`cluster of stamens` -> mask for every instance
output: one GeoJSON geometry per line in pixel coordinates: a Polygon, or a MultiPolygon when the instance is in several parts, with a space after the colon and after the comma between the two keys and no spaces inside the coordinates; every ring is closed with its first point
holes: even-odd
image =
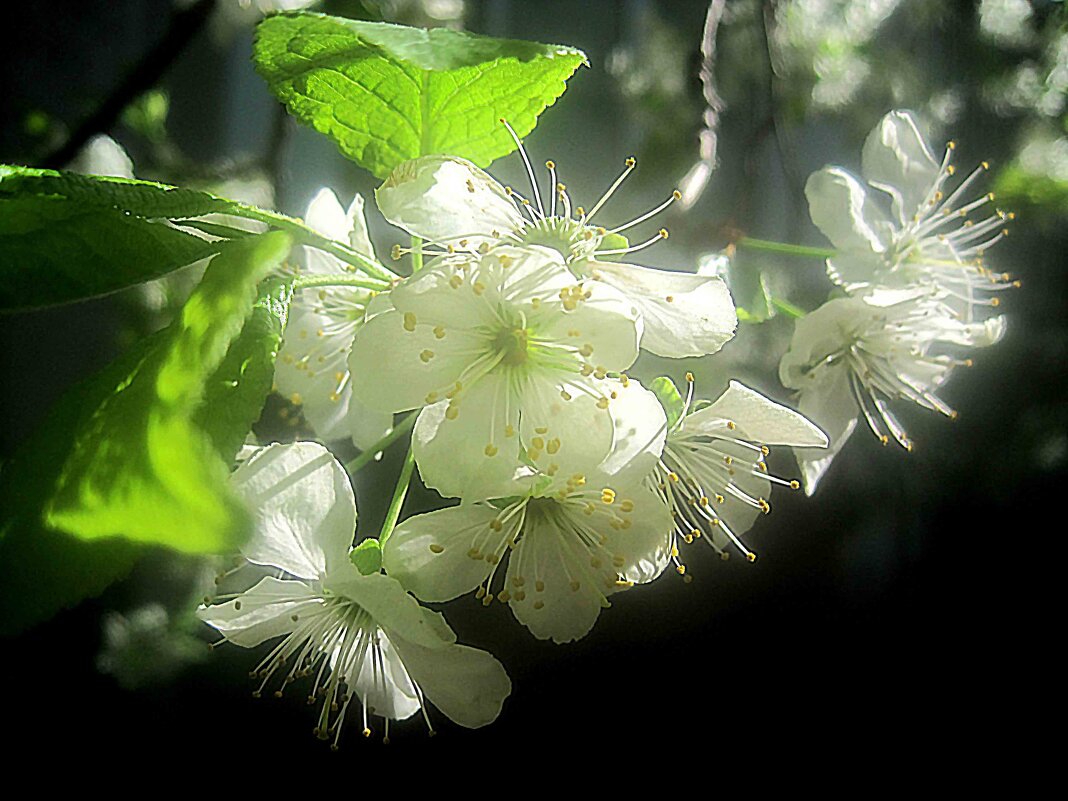
{"type": "Polygon", "coordinates": [[[978,221],[970,219],[970,214],[994,202],[996,197],[992,192],[966,203],[961,202],[966,191],[978,177],[989,169],[989,163],[984,161],[947,195],[946,184],[957,171],[950,161],[956,143],[949,142],[936,179],[911,221],[897,233],[894,244],[887,256],[891,267],[900,261],[916,264],[929,273],[948,294],[966,303],[967,319],[971,321],[972,307],[977,305],[995,307],[1001,304],[997,297],[986,297],[975,294],[1020,287],[1020,282],[1007,273],[994,273],[984,266],[985,251],[1010,233],[1004,223],[1013,220],[1016,214],[996,209],[988,216],[978,221]],[[949,258],[939,258],[937,251],[948,251],[949,258]]]}
{"type": "Polygon", "coordinates": [[[694,375],[686,373],[687,393],[680,416],[671,428],[655,473],[649,480],[651,486],[672,510],[674,523],[672,557],[676,570],[688,583],[691,579],[681,559],[677,544],[679,539],[688,544],[702,539],[725,560],[729,558],[731,548],[737,549],[751,563],[757,555],[748,548],[718,510],[731,498],[766,514],[770,512],[770,503],[760,495],[755,495],[744,486],[745,479],[754,478],[797,490],[799,481],[784,479],[769,473],[765,460],[769,452],[768,446],[747,440],[733,421],[724,420],[725,433],[719,435],[693,434],[685,432],[685,419],[693,403],[694,375]]]}

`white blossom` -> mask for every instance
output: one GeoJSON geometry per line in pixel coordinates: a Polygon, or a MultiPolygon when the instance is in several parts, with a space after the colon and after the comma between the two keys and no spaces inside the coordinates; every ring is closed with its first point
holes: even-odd
{"type": "Polygon", "coordinates": [[[957,413],[936,394],[955,366],[972,364],[952,353],[962,347],[982,347],[995,343],[1004,333],[1003,317],[968,324],[957,319],[935,294],[926,289],[900,290],[882,289],[859,296],[834,299],[797,321],[790,348],[781,360],[779,372],[782,383],[798,392],[798,411],[821,427],[830,440],[827,451],[795,450],[803,475],[806,492],[811,495],[831,462],[852,432],[860,416],[884,445],[892,438],[909,451],[913,444],[888,404],[901,398],[955,419],[957,413]]]}
{"type": "Polygon", "coordinates": [[[631,247],[620,233],[655,216],[680,197],[677,190],[660,206],[630,222],[608,229],[592,220],[635,166],[635,159],[627,159],[624,171],[590,210],[572,206],[567,188],[559,181],[554,162],[545,162],[550,178],[545,202],[521,142],[520,151],[530,175],[533,199],[526,199],[465,159],[439,155],[427,156],[399,165],[376,192],[377,203],[386,218],[407,231],[449,250],[474,250],[500,243],[543,246],[558,252],[575,279],[596,281],[622,292],[640,309],[644,322],[641,347],[661,355],[671,357],[698,356],[716,352],[733,336],[737,323],[734,305],[724,282],[717,277],[653,269],[620,262],[616,259],[649,246],[668,236],[664,228],[644,242],[631,247]]]}
{"type": "Polygon", "coordinates": [[[585,637],[615,592],[655,579],[670,561],[671,515],[659,496],[640,481],[653,467],[663,447],[666,423],[663,410],[653,395],[631,380],[617,406],[617,444],[606,462],[587,470],[576,470],[575,460],[558,459],[536,471],[530,470],[512,482],[510,497],[464,504],[409,518],[396,528],[384,548],[384,566],[422,601],[447,601],[474,590],[485,606],[495,599],[509,605],[515,617],[537,637],[563,643],[585,637]]]}
{"type": "Polygon", "coordinates": [[[625,297],[606,285],[574,279],[557,252],[543,247],[498,246],[480,257],[467,254],[441,257],[388,293],[356,336],[349,363],[352,374],[361,378],[354,387],[355,396],[368,406],[383,411],[400,411],[426,406],[416,422],[413,443],[423,482],[447,496],[496,497],[512,478],[521,458],[539,454],[596,465],[612,448],[613,430],[610,408],[622,389],[618,375],[637,358],[641,322],[637,309],[625,297]]]}
{"type": "Polygon", "coordinates": [[[761,514],[772,511],[768,499],[773,484],[798,489],[800,483],[770,474],[765,460],[771,444],[823,449],[829,440],[817,427],[800,414],[769,399],[736,381],[731,381],[727,390],[714,402],[700,406],[693,404],[693,375],[687,373],[687,395],[675,421],[669,430],[663,454],[654,472],[645,481],[673,510],[675,541],[671,550],[678,572],[685,575],[685,566],[679,561],[677,543],[680,539],[687,543],[702,539],[725,559],[734,548],[752,562],[757,556],[739,538],[761,514]]]}
{"type": "MultiPolygon", "coordinates": [[[[291,304],[286,332],[276,365],[275,382],[278,391],[295,404],[301,405],[306,420],[323,440],[350,438],[363,450],[369,447],[391,430],[392,413],[369,409],[353,397],[348,357],[354,336],[363,323],[367,306],[374,293],[358,287],[332,286],[307,289],[297,294],[291,304]]],[[[363,212],[363,198],[357,195],[346,212],[330,189],[321,189],[310,204],[306,216],[307,224],[326,237],[347,243],[358,253],[373,259],[374,253],[368,237],[363,212]]],[[[298,250],[296,269],[302,275],[339,274],[353,269],[338,259],[317,249],[305,246],[298,250]]]]}
{"type": "Polygon", "coordinates": [[[936,161],[909,111],[895,111],[886,115],[867,138],[863,151],[862,172],[866,183],[840,167],[828,167],[811,175],[806,186],[812,219],[840,252],[827,261],[828,275],[851,293],[874,287],[905,289],[922,284],[940,289],[944,302],[969,322],[976,318],[976,308],[999,306],[996,292],[1019,285],[1007,275],[993,273],[983,265],[985,252],[1008,233],[1004,224],[1013,215],[998,210],[977,221],[973,215],[993,203],[993,193],[968,200],[968,190],[988,166],[985,161],[953,189],[950,185],[956,171],[950,160],[955,146],[951,141],[941,162],[936,161]]]}
{"type": "Polygon", "coordinates": [[[364,735],[370,735],[370,714],[384,718],[387,739],[390,719],[406,719],[425,707],[425,699],[458,724],[474,728],[494,721],[511,686],[502,666],[489,653],[457,644],[455,635],[440,615],[422,607],[393,579],[380,573],[362,575],[348,558],[356,521],[355,501],[347,474],[329,451],[314,442],[265,447],[233,473],[233,487],[251,505],[257,530],[242,552],[249,562],[283,571],[284,578],[267,577],[229,601],[200,608],[198,615],[232,643],[247,648],[281,637],[252,675],[261,681],[256,695],[273,685],[277,696],[300,679],[310,678],[309,703],[321,703],[316,735],[336,745],[351,703],[362,706],[364,735]]]}

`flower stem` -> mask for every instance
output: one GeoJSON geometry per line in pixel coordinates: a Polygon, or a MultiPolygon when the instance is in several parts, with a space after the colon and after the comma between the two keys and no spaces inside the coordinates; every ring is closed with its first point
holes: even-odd
{"type": "Polygon", "coordinates": [[[374,460],[375,455],[388,447],[396,440],[408,433],[413,427],[419,411],[414,411],[406,417],[387,434],[351,461],[345,465],[347,471],[352,475],[374,460]]]}
{"type": "Polygon", "coordinates": [[[400,514],[401,508],[406,497],[415,464],[413,448],[410,444],[408,449],[395,490],[378,538],[381,545],[384,546],[396,525],[400,514]]]}
{"type": "Polygon", "coordinates": [[[771,305],[787,316],[797,319],[806,316],[806,312],[800,308],[782,299],[771,297],[770,300],[771,305]]]}
{"type": "Polygon", "coordinates": [[[315,287],[333,287],[337,286],[358,287],[382,291],[388,289],[389,285],[379,281],[371,281],[364,277],[347,273],[339,273],[337,274],[308,274],[297,277],[294,281],[294,289],[297,290],[315,287]]]}
{"type": "Polygon", "coordinates": [[[773,252],[800,257],[829,258],[836,255],[838,251],[831,249],[796,245],[746,237],[742,237],[735,244],[739,247],[773,252]]]}
{"type": "Polygon", "coordinates": [[[341,243],[322,236],[299,220],[287,216],[248,205],[235,203],[226,213],[258,221],[292,234],[296,241],[316,248],[332,255],[366,274],[387,282],[394,280],[397,276],[375,260],[361,254],[341,243]]]}
{"type": "Polygon", "coordinates": [[[418,272],[423,268],[422,238],[413,235],[411,238],[411,250],[413,274],[418,272]]]}

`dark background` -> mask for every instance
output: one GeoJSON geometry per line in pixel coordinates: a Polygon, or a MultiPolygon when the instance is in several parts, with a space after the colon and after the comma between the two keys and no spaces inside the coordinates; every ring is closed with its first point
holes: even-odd
{"type": "MultiPolygon", "coordinates": [[[[671,575],[617,598],[588,637],[567,647],[534,641],[503,607],[462,598],[442,608],[463,642],[489,649],[504,662],[515,688],[496,724],[470,733],[436,715],[439,736],[430,740],[417,718],[395,726],[391,745],[364,741],[353,723],[335,755],[311,736],[314,714],[297,698],[252,700],[246,675],[255,654],[226,647],[154,684],[130,690],[96,668],[104,614],[158,600],[178,616],[199,566],[160,552],[150,554],[127,582],[15,639],[0,640],[0,683],[9,702],[4,721],[27,753],[45,744],[67,756],[113,756],[174,767],[272,773],[280,764],[356,770],[365,781],[381,765],[398,788],[443,765],[470,792],[510,792],[493,780],[502,771],[525,787],[524,764],[536,764],[531,786],[555,790],[564,765],[579,766],[614,793],[643,775],[671,785],[677,775],[747,774],[761,787],[761,767],[807,756],[813,776],[869,760],[883,768],[951,757],[973,766],[1000,763],[1024,735],[1023,718],[1050,703],[1048,648],[1058,630],[1048,616],[1058,585],[1046,577],[1062,529],[1057,508],[1068,461],[1064,200],[1020,196],[1012,235],[991,257],[1024,282],[1004,303],[1010,322],[1007,338],[950,381],[945,398],[962,413],[955,424],[910,408],[901,412],[918,447],[910,454],[881,446],[860,427],[812,499],[782,491],[746,539],[761,558],[724,562],[696,547],[685,553],[693,584],[671,575]]],[[[639,260],[651,266],[692,269],[697,256],[724,246],[735,228],[756,237],[825,245],[808,220],[799,181],[828,162],[857,167],[863,136],[890,107],[923,108],[945,89],[959,92],[959,111],[933,141],[957,138],[960,169],[987,157],[993,182],[1018,157],[1023,136],[1044,121],[1025,110],[999,111],[983,98],[989,82],[1036,55],[1040,48],[999,47],[980,36],[978,3],[945,3],[926,17],[904,1],[861,49],[876,75],[851,101],[830,108],[813,105],[805,72],[768,72],[768,49],[752,46],[756,3],[729,3],[737,17],[721,26],[716,80],[727,106],[718,130],[721,165],[695,208],[664,216],[673,236],[639,260]]],[[[609,210],[623,220],[659,202],[696,159],[702,100],[697,74],[704,2],[467,2],[468,31],[579,46],[591,59],[527,141],[535,164],[553,157],[573,194],[595,200],[629,154],[639,156],[639,172],[609,210]]],[[[0,58],[0,162],[43,164],[169,30],[172,8],[167,2],[28,3],[5,13],[10,34],[0,58]],[[44,135],[24,121],[40,110],[49,120],[44,135]]],[[[162,73],[170,98],[169,137],[195,171],[240,172],[248,162],[270,173],[279,210],[299,215],[319,185],[370,198],[374,179],[340,157],[327,139],[284,119],[249,63],[250,27],[223,30],[211,21],[195,32],[162,73]]],[[[0,457],[20,445],[67,387],[104,365],[146,322],[122,297],[0,318],[0,457]]],[[[639,374],[696,372],[705,395],[713,397],[732,375],[785,401],[773,369],[789,338],[789,320],[749,327],[711,361],[643,362],[639,374]]],[[[745,287],[745,270],[769,270],[773,287],[805,309],[815,308],[830,289],[818,261],[757,256],[739,260],[736,287],[745,287]]],[[[392,452],[356,485],[362,521],[374,526],[384,512],[401,454],[392,452]]],[[[139,176],[183,182],[174,165],[153,164],[153,149],[120,122],[106,128],[131,151],[139,176]]],[[[1034,24],[1063,27],[1061,3],[1033,2],[1034,24]]],[[[381,255],[400,237],[371,209],[372,236],[381,255]]],[[[501,181],[524,185],[517,155],[490,169],[501,181]]],[[[786,449],[772,454],[772,470],[789,477],[796,469],[786,449]]],[[[405,513],[433,508],[433,494],[415,491],[405,513]]],[[[419,20],[409,3],[392,5],[392,19],[419,20]]]]}

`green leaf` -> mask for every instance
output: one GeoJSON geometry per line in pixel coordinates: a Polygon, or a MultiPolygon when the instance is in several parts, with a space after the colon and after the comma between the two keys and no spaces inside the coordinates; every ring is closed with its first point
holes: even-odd
{"type": "Polygon", "coordinates": [[[293,292],[291,282],[271,277],[261,283],[258,298],[251,314],[240,334],[231,344],[220,366],[205,384],[203,401],[194,416],[194,422],[209,436],[224,461],[231,462],[239,450],[253,424],[259,419],[266,397],[272,388],[275,362],[287,321],[288,311],[293,292]]]}
{"type": "Polygon", "coordinates": [[[587,58],[581,51],[567,47],[485,37],[440,28],[428,30],[381,23],[357,21],[304,12],[269,17],[258,25],[253,59],[272,91],[298,119],[333,139],[344,154],[383,180],[397,164],[424,155],[441,153],[464,157],[483,167],[516,148],[500,119],[506,119],[521,138],[534,129],[538,116],[565,91],[566,81],[587,58]]]}
{"type": "Polygon", "coordinates": [[[47,524],[86,540],[120,536],[134,541],[156,543],[189,552],[215,552],[236,548],[248,531],[248,512],[228,488],[228,467],[207,435],[191,419],[205,395],[205,382],[216,371],[252,309],[258,280],[281,263],[292,241],[285,234],[275,233],[227,244],[210,264],[201,283],[170,327],[162,344],[148,354],[128,380],[103,402],[80,429],[44,518],[47,524]]]}
{"type": "Polygon", "coordinates": [[[377,538],[368,538],[361,541],[350,553],[350,559],[362,575],[369,575],[380,571],[382,563],[382,553],[381,544],[377,538]]]}
{"type": "Polygon", "coordinates": [[[95,208],[59,198],[41,197],[20,197],[8,199],[0,198],[0,312],[56,304],[101,295],[157,277],[196,261],[217,251],[219,246],[163,223],[144,220],[111,208],[95,208]]]}
{"type": "Polygon", "coordinates": [[[650,388],[660,402],[664,409],[667,417],[667,424],[669,429],[677,422],[682,415],[685,407],[684,401],[673,381],[668,376],[661,376],[652,381],[650,388]]]}
{"type": "Polygon", "coordinates": [[[0,198],[12,198],[37,196],[68,200],[83,206],[116,209],[144,219],[176,219],[196,217],[211,213],[228,213],[241,204],[205,192],[142,180],[105,176],[91,176],[63,171],[33,168],[11,165],[0,165],[0,198]]]}
{"type": "Polygon", "coordinates": [[[86,542],[42,526],[41,511],[53,493],[62,468],[72,449],[73,439],[98,406],[136,373],[145,357],[160,340],[163,332],[142,341],[98,374],[69,390],[51,411],[45,423],[29,438],[0,472],[0,564],[9,566],[0,585],[0,634],[11,636],[86,598],[94,596],[129,571],[142,549],[122,539],[86,542]]]}

